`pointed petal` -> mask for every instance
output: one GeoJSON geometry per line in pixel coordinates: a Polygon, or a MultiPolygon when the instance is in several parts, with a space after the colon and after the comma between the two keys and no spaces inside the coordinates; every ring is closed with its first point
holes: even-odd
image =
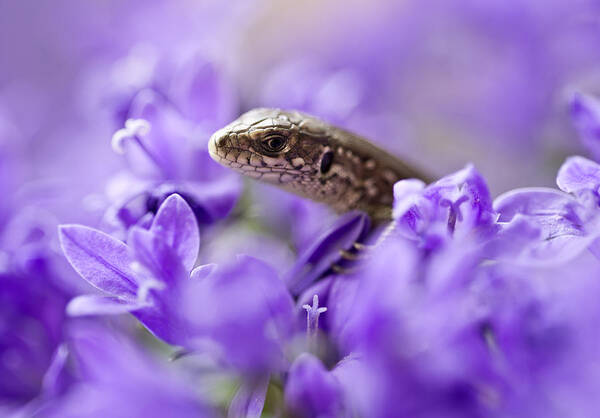
{"type": "Polygon", "coordinates": [[[190,277],[193,280],[200,280],[205,278],[209,276],[214,272],[217,267],[217,264],[212,263],[203,265],[197,267],[191,272],[190,277]]]}
{"type": "Polygon", "coordinates": [[[568,193],[576,193],[582,190],[591,190],[595,192],[600,184],[600,165],[595,162],[580,156],[568,157],[559,170],[556,181],[559,188],[568,193]]]}
{"type": "Polygon", "coordinates": [[[207,337],[219,347],[217,355],[232,368],[248,374],[258,374],[286,370],[288,366],[285,348],[295,332],[293,300],[284,284],[274,269],[263,262],[248,256],[239,258],[234,265],[220,267],[207,278],[200,280],[187,280],[187,286],[182,293],[183,302],[178,305],[178,311],[189,323],[194,335],[201,338],[207,337]]]}
{"type": "Polygon", "coordinates": [[[576,200],[570,195],[554,189],[541,187],[522,188],[509,191],[497,197],[494,202],[494,208],[499,214],[498,222],[507,222],[511,220],[518,214],[538,217],[549,216],[560,213],[567,213],[566,209],[577,204],[576,200]]]}
{"type": "Polygon", "coordinates": [[[177,251],[164,240],[164,235],[160,234],[158,235],[150,231],[137,227],[132,227],[129,232],[128,242],[131,251],[135,259],[149,269],[154,277],[168,284],[174,284],[187,277],[187,272],[177,251]]]}
{"type": "Polygon", "coordinates": [[[230,404],[228,412],[228,418],[260,418],[262,413],[266,396],[269,380],[268,376],[259,379],[257,382],[248,383],[246,382],[241,385],[230,404]]]}
{"type": "Polygon", "coordinates": [[[488,257],[507,260],[513,263],[532,265],[554,265],[563,263],[579,255],[595,241],[600,233],[598,226],[600,219],[595,215],[596,209],[583,206],[571,195],[551,188],[524,188],[510,191],[500,196],[495,200],[494,205],[499,215],[498,223],[500,228],[496,236],[485,245],[488,257]]]}
{"type": "Polygon", "coordinates": [[[368,216],[360,212],[349,212],[338,219],[334,225],[320,237],[316,241],[311,247],[300,256],[292,268],[285,276],[285,280],[291,292],[295,295],[300,294],[329,269],[334,263],[340,259],[340,250],[351,248],[352,244],[360,239],[369,228],[369,221],[368,216]]]}
{"type": "MultiPolygon", "coordinates": [[[[191,205],[198,221],[202,224],[211,224],[227,216],[231,211],[235,205],[241,193],[242,184],[237,176],[225,175],[221,175],[218,177],[205,182],[190,182],[185,185],[185,194],[191,198],[187,202],[192,201],[191,205]]],[[[210,164],[213,164],[212,158],[210,164]]]]}
{"type": "Polygon", "coordinates": [[[158,307],[153,307],[143,308],[132,312],[133,316],[137,318],[152,335],[172,345],[188,346],[189,334],[185,318],[181,318],[177,313],[164,304],[158,307]]]}
{"type": "Polygon", "coordinates": [[[291,366],[285,388],[285,405],[300,416],[323,417],[340,417],[342,410],[342,394],[341,389],[336,379],[324,366],[319,359],[308,353],[302,353],[294,362],[291,366]]]}
{"type": "Polygon", "coordinates": [[[200,241],[198,226],[196,219],[192,210],[183,198],[177,194],[172,194],[163,203],[160,207],[150,229],[151,232],[162,237],[166,245],[170,246],[176,253],[181,258],[181,262],[188,271],[192,269],[195,263],[198,254],[200,241]]]}
{"type": "Polygon", "coordinates": [[[97,315],[113,315],[126,313],[141,307],[138,303],[129,303],[117,298],[90,294],[91,295],[83,295],[73,298],[66,307],[66,312],[72,316],[97,315]]]}
{"type": "Polygon", "coordinates": [[[595,159],[599,159],[600,155],[600,100],[596,97],[592,95],[581,93],[575,93],[572,98],[570,104],[570,108],[572,121],[578,132],[582,144],[588,149],[595,159]]]}
{"type": "Polygon", "coordinates": [[[44,397],[50,398],[54,396],[58,396],[66,385],[68,379],[65,372],[65,367],[69,353],[66,344],[63,343],[57,347],[50,364],[42,380],[41,392],[44,397]]]}
{"type": "Polygon", "coordinates": [[[60,225],[59,230],[59,237],[62,249],[66,257],[75,270],[88,282],[99,289],[114,295],[131,298],[135,296],[137,285],[134,275],[130,267],[132,260],[124,243],[100,231],[80,225],[60,225]]]}

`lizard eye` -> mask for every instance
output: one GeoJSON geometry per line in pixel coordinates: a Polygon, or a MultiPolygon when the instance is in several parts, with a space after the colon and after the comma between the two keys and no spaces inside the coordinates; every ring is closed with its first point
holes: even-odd
{"type": "Polygon", "coordinates": [[[286,146],[287,142],[286,138],[280,135],[272,135],[265,138],[262,142],[265,149],[270,152],[278,152],[282,150],[286,146]]]}

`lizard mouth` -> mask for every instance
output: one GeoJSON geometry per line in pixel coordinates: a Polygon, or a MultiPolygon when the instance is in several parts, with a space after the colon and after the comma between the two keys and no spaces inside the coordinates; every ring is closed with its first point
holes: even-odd
{"type": "Polygon", "coordinates": [[[248,177],[274,184],[279,185],[292,182],[302,173],[298,170],[282,167],[271,167],[264,161],[270,157],[260,156],[254,151],[245,151],[231,148],[228,141],[229,137],[229,131],[222,129],[213,134],[208,143],[208,148],[209,154],[213,160],[222,165],[238,172],[248,177]],[[255,162],[252,153],[257,157],[255,162]],[[244,153],[242,158],[239,156],[244,153]]]}

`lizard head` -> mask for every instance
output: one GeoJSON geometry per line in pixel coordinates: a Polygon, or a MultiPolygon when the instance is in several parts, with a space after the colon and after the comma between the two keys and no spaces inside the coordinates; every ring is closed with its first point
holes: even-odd
{"type": "Polygon", "coordinates": [[[213,134],[209,142],[209,153],[214,160],[249,177],[277,185],[299,194],[305,195],[304,186],[318,178],[322,180],[331,167],[334,153],[328,148],[328,132],[327,125],[316,118],[294,111],[285,111],[277,109],[259,108],[247,112],[231,123],[213,134]]]}
{"type": "Polygon", "coordinates": [[[416,172],[391,155],[364,139],[353,134],[330,125],[314,117],[295,111],[260,108],[248,112],[212,135],[208,146],[211,157],[219,163],[237,171],[248,177],[273,184],[293,193],[328,205],[339,213],[357,208],[369,213],[373,219],[389,219],[393,199],[393,184],[400,178],[412,177],[416,172]]]}

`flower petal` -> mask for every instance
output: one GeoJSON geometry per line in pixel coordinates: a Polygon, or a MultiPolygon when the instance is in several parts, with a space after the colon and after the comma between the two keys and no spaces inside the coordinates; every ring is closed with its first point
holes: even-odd
{"type": "Polygon", "coordinates": [[[215,270],[217,268],[217,264],[211,263],[203,265],[197,267],[191,272],[190,277],[193,280],[200,280],[205,278],[211,275],[215,270]]]}
{"type": "Polygon", "coordinates": [[[498,197],[493,204],[499,215],[500,232],[485,246],[489,257],[527,265],[556,265],[567,261],[577,256],[593,243],[600,234],[600,230],[597,226],[600,220],[593,209],[589,209],[580,204],[578,200],[570,195],[557,190],[546,188],[524,188],[510,191],[498,197]]]}
{"type": "Polygon", "coordinates": [[[141,263],[151,272],[153,277],[171,285],[178,283],[187,276],[186,270],[182,264],[181,259],[175,248],[171,247],[164,239],[164,235],[157,235],[152,232],[136,226],[130,228],[128,239],[129,247],[135,259],[141,263]]]}
{"type": "Polygon", "coordinates": [[[596,159],[600,158],[600,102],[595,96],[579,93],[575,93],[570,103],[571,117],[573,122],[579,134],[580,139],[583,144],[591,153],[596,159]]]}
{"type": "Polygon", "coordinates": [[[131,302],[126,302],[118,298],[89,294],[91,295],[83,295],[73,298],[66,307],[66,312],[72,316],[97,315],[114,315],[126,313],[141,307],[139,304],[131,302]]]}
{"type": "Polygon", "coordinates": [[[240,257],[234,265],[218,269],[208,277],[202,280],[190,280],[182,294],[185,302],[178,307],[183,316],[192,323],[195,330],[194,335],[200,338],[207,337],[216,343],[220,349],[218,354],[224,362],[234,369],[253,374],[284,370],[288,365],[283,351],[294,331],[294,313],[293,300],[284,284],[272,267],[261,261],[248,256],[240,257]]]}
{"type": "Polygon", "coordinates": [[[263,410],[270,377],[266,376],[258,379],[258,381],[250,383],[246,382],[243,383],[236,393],[230,404],[228,412],[228,418],[260,418],[263,410]]]}
{"type": "Polygon", "coordinates": [[[360,212],[354,211],[341,216],[330,229],[320,236],[312,246],[299,257],[293,267],[285,276],[284,280],[293,294],[297,295],[301,293],[317,279],[321,276],[341,257],[340,250],[345,250],[351,248],[352,244],[360,240],[369,229],[369,219],[367,215],[360,212]]]}
{"type": "Polygon", "coordinates": [[[198,226],[193,211],[183,198],[177,194],[172,194],[161,205],[153,221],[150,231],[161,237],[164,243],[172,248],[179,256],[183,265],[188,271],[192,269],[195,263],[198,254],[200,241],[198,226]]]}
{"type": "Polygon", "coordinates": [[[595,162],[580,156],[568,157],[561,167],[558,172],[556,181],[559,188],[568,193],[577,193],[583,190],[591,190],[596,192],[600,183],[600,165],[595,162]]]}
{"type": "Polygon", "coordinates": [[[398,181],[394,185],[394,201],[393,216],[395,220],[401,217],[413,206],[417,203],[422,191],[425,187],[425,183],[423,181],[416,179],[406,179],[398,181]]]}
{"type": "MultiPolygon", "coordinates": [[[[157,306],[145,307],[131,312],[137,318],[151,334],[169,344],[187,347],[189,343],[189,333],[186,318],[183,318],[176,309],[178,306],[177,301],[167,300],[167,303],[156,302],[157,306]]],[[[167,299],[166,295],[163,299],[167,299]]]]}
{"type": "Polygon", "coordinates": [[[50,398],[60,395],[59,394],[67,384],[68,378],[65,372],[65,366],[67,362],[69,352],[65,343],[58,346],[53,356],[51,363],[43,377],[41,391],[43,397],[50,398]]]}
{"type": "MultiPolygon", "coordinates": [[[[512,221],[508,223],[498,232],[497,236],[486,244],[486,250],[490,258],[524,266],[553,266],[568,262],[576,257],[592,245],[600,233],[586,235],[559,225],[546,225],[542,227],[538,224],[539,220],[522,215],[517,215],[512,221]]],[[[549,224],[553,221],[549,220],[549,224]]]]}
{"type": "Polygon", "coordinates": [[[209,128],[216,129],[228,122],[234,116],[238,106],[237,97],[231,85],[217,65],[201,55],[197,55],[186,61],[178,70],[171,86],[170,93],[186,117],[194,121],[214,124],[209,128]]]}
{"type": "Polygon", "coordinates": [[[203,224],[211,224],[227,216],[231,211],[235,205],[241,193],[242,185],[239,177],[228,173],[210,181],[185,183],[182,187],[182,192],[191,206],[195,214],[198,221],[203,224]]]}
{"type": "Polygon", "coordinates": [[[69,262],[78,273],[91,284],[101,290],[114,295],[128,298],[135,297],[137,286],[135,277],[130,267],[133,260],[128,253],[127,246],[122,242],[98,230],[80,225],[60,225],[59,230],[59,237],[62,249],[69,262]]]}
{"type": "Polygon", "coordinates": [[[172,366],[154,356],[127,336],[93,323],[75,323],[69,329],[71,354],[76,362],[81,383],[71,389],[61,401],[51,405],[53,414],[43,416],[66,417],[82,416],[93,417],[116,416],[120,417],[165,416],[188,417],[217,417],[216,412],[211,410],[190,385],[188,380],[176,373],[172,366]]]}
{"type": "Polygon", "coordinates": [[[535,187],[537,188],[525,188],[515,189],[505,193],[497,197],[494,202],[494,208],[499,214],[498,222],[508,222],[514,218],[517,214],[532,216],[546,216],[561,213],[566,213],[565,209],[577,204],[576,200],[571,196],[557,190],[549,188],[535,187]]]}
{"type": "Polygon", "coordinates": [[[285,402],[287,406],[299,416],[306,417],[339,417],[342,409],[342,392],[336,378],[329,372],[325,368],[319,359],[308,353],[304,353],[297,358],[291,366],[285,388],[285,402]]]}
{"type": "Polygon", "coordinates": [[[474,236],[485,239],[493,234],[495,215],[492,208],[492,200],[484,178],[472,165],[468,164],[465,168],[442,178],[424,188],[424,184],[416,180],[403,180],[396,183],[394,192],[395,196],[393,215],[403,235],[421,242],[420,247],[430,249],[439,247],[439,241],[451,236],[474,236]]]}

